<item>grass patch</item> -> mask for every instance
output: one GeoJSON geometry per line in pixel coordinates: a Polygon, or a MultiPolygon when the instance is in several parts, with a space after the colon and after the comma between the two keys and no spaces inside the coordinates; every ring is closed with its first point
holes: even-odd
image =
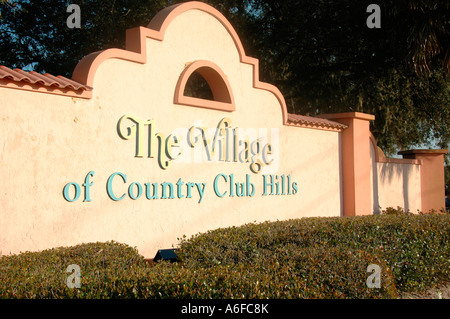
{"type": "Polygon", "coordinates": [[[133,247],[114,242],[85,244],[66,248],[57,248],[34,253],[29,252],[0,258],[0,298],[353,298],[397,298],[399,292],[418,291],[444,283],[450,276],[450,214],[422,215],[398,214],[378,215],[341,218],[307,218],[247,225],[214,230],[188,238],[180,238],[179,263],[158,262],[151,268],[133,247]],[[69,264],[78,264],[81,269],[81,288],[67,288],[66,281],[69,274],[65,270],[69,264]],[[369,264],[379,265],[381,269],[381,288],[367,288],[366,281],[370,274],[366,271],[369,264]]]}

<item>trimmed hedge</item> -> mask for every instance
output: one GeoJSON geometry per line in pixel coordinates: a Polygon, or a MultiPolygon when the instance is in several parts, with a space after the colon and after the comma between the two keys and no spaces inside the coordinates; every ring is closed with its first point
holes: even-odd
{"type": "Polygon", "coordinates": [[[74,297],[87,298],[112,298],[128,296],[136,281],[141,277],[147,275],[147,264],[135,249],[123,244],[110,242],[106,243],[89,243],[65,248],[61,247],[40,252],[27,252],[17,255],[0,257],[0,296],[8,298],[70,298],[74,297]],[[71,289],[67,287],[67,277],[72,274],[65,271],[70,264],[77,264],[81,270],[81,289],[71,289]]]}
{"type": "Polygon", "coordinates": [[[177,263],[160,262],[150,267],[136,249],[116,242],[86,244],[65,248],[58,248],[32,253],[0,257],[0,298],[396,298],[399,291],[418,290],[445,282],[450,276],[450,215],[429,215],[387,214],[346,218],[305,218],[286,221],[270,222],[219,229],[180,240],[179,256],[181,261],[177,263]],[[81,269],[81,288],[68,288],[66,282],[68,275],[66,269],[69,264],[78,264],[81,269]],[[368,289],[366,282],[369,275],[366,268],[370,263],[381,267],[381,288],[368,289]]]}
{"type": "Polygon", "coordinates": [[[392,270],[397,288],[403,291],[418,290],[447,281],[450,277],[450,214],[424,215],[406,215],[378,215],[343,218],[306,218],[272,223],[254,224],[211,231],[181,242],[181,257],[185,258],[185,263],[191,263],[191,267],[210,267],[216,264],[231,264],[239,262],[253,264],[259,262],[263,263],[271,258],[276,258],[281,255],[275,251],[291,254],[300,249],[319,247],[331,247],[366,251],[374,256],[380,256],[392,270]]]}

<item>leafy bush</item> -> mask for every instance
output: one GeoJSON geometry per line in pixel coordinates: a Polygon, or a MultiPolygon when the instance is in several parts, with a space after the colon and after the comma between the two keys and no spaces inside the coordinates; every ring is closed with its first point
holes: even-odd
{"type": "Polygon", "coordinates": [[[29,252],[0,258],[0,297],[7,298],[397,298],[397,291],[417,290],[445,282],[450,276],[450,218],[448,214],[438,215],[383,214],[379,215],[342,218],[308,218],[246,225],[215,230],[180,240],[179,256],[181,261],[177,263],[159,262],[150,267],[136,249],[115,242],[86,244],[65,248],[57,248],[33,253],[29,252]],[[67,288],[66,281],[69,274],[65,270],[69,264],[78,264],[81,269],[81,288],[67,288]],[[371,263],[381,267],[381,288],[368,289],[366,282],[369,275],[367,268],[371,263]]]}
{"type": "Polygon", "coordinates": [[[122,293],[129,294],[129,287],[133,287],[135,282],[146,268],[146,264],[143,257],[138,254],[136,250],[126,245],[113,242],[107,243],[90,243],[64,248],[58,248],[37,252],[27,252],[17,255],[0,257],[0,296],[10,298],[46,298],[83,297],[96,298],[123,297],[122,293]],[[71,289],[67,287],[67,278],[71,273],[66,272],[67,267],[72,264],[77,264],[81,270],[81,289],[71,289]]]}
{"type": "Polygon", "coordinates": [[[394,285],[394,281],[389,269],[382,260],[363,251],[347,250],[336,248],[320,248],[314,249],[297,250],[294,256],[273,256],[264,263],[260,262],[252,264],[241,263],[217,265],[205,268],[188,267],[182,264],[173,264],[163,263],[156,268],[149,283],[146,297],[175,298],[328,298],[397,298],[397,291],[394,285]],[[383,265],[383,271],[381,289],[369,289],[366,284],[367,275],[367,265],[374,262],[383,265]]]}
{"type": "Polygon", "coordinates": [[[181,241],[181,258],[192,267],[211,267],[217,264],[231,264],[240,262],[246,264],[264,263],[271,258],[277,258],[283,253],[291,255],[297,250],[320,247],[362,250],[382,258],[392,270],[397,288],[404,291],[421,289],[450,279],[450,215],[395,215],[379,215],[342,218],[305,218],[272,223],[253,224],[225,229],[219,229],[181,241]]]}
{"type": "Polygon", "coordinates": [[[396,207],[398,208],[388,207],[384,210],[381,211],[382,214],[389,215],[407,215],[412,214],[409,210],[405,211],[402,207],[398,206],[396,207]]]}

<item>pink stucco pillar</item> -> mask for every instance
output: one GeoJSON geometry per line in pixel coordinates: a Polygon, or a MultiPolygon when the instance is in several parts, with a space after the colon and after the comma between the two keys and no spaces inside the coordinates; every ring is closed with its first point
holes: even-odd
{"type": "Polygon", "coordinates": [[[319,116],[349,126],[342,133],[342,175],[343,197],[343,216],[368,215],[373,213],[371,202],[371,194],[372,186],[370,180],[371,165],[370,156],[370,121],[376,119],[374,115],[356,112],[348,113],[326,114],[319,116]]]}
{"type": "Polygon", "coordinates": [[[445,209],[445,187],[444,164],[444,154],[448,154],[448,150],[407,150],[405,151],[401,151],[397,154],[404,156],[402,157],[406,159],[417,159],[421,161],[421,166],[420,170],[421,178],[421,192],[422,212],[426,213],[433,209],[437,211],[443,208],[445,209]]]}

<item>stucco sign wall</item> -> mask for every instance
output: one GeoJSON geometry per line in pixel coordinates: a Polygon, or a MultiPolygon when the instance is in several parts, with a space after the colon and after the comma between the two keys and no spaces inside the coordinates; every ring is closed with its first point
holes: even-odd
{"type": "MultiPolygon", "coordinates": [[[[78,63],[71,79],[0,67],[0,165],[0,249],[3,254],[90,242],[114,240],[134,246],[146,257],[153,258],[157,250],[177,245],[177,238],[221,227],[257,222],[314,216],[336,216],[373,213],[372,205],[378,195],[373,192],[373,184],[379,175],[371,159],[369,123],[371,116],[355,113],[317,118],[288,114],[283,96],[277,88],[259,80],[258,60],[247,56],[236,31],[219,11],[201,2],[189,2],[166,8],[153,18],[148,26],[127,30],[126,50],[110,49],[88,55],[78,63]],[[187,95],[185,89],[194,73],[201,74],[211,89],[213,98],[207,99],[187,95]],[[367,197],[354,196],[361,185],[367,185],[367,197]],[[350,175],[358,176],[353,184],[343,182],[350,175]],[[348,152],[349,144],[365,151],[348,152]],[[348,209],[350,201],[358,204],[348,209]],[[359,198],[366,198],[361,207],[359,198]]],[[[420,161],[410,160],[407,165],[420,165],[420,161]]],[[[409,170],[418,176],[420,169],[409,170]]]]}

